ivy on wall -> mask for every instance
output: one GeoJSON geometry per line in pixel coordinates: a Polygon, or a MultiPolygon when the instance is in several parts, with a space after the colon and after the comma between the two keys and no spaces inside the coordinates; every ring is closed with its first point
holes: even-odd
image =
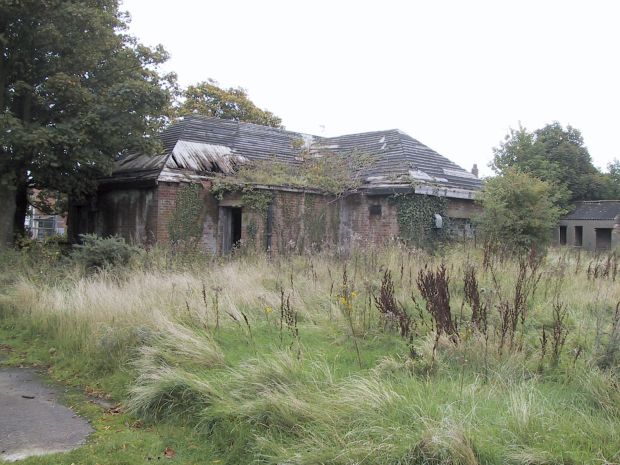
{"type": "Polygon", "coordinates": [[[266,216],[267,211],[272,200],[272,193],[268,191],[263,191],[255,189],[250,186],[248,186],[241,189],[241,197],[242,205],[247,208],[253,210],[262,216],[266,216]]]}
{"type": "Polygon", "coordinates": [[[202,213],[203,206],[202,195],[202,185],[195,183],[191,183],[180,188],[177,194],[175,209],[168,223],[169,238],[172,244],[187,243],[199,239],[202,235],[203,230],[202,213]]]}
{"type": "Polygon", "coordinates": [[[316,205],[316,200],[314,196],[310,195],[306,195],[304,200],[305,204],[304,213],[304,221],[306,229],[306,235],[311,247],[320,249],[323,242],[326,238],[327,230],[326,208],[323,206],[317,210],[316,205]]]}
{"type": "Polygon", "coordinates": [[[250,185],[244,185],[236,183],[224,182],[215,182],[215,180],[211,188],[211,192],[215,199],[219,201],[223,200],[225,194],[237,192],[241,194],[241,199],[243,206],[253,210],[262,215],[266,214],[268,207],[272,200],[272,193],[264,190],[258,189],[250,185]]]}
{"type": "Polygon", "coordinates": [[[396,207],[400,236],[406,243],[410,245],[427,249],[434,249],[439,243],[443,242],[448,238],[447,227],[447,199],[443,197],[428,195],[407,193],[407,194],[393,194],[390,199],[396,207]],[[435,219],[435,214],[441,215],[444,221],[443,228],[436,228],[435,219]]]}
{"type": "Polygon", "coordinates": [[[248,222],[246,227],[246,231],[249,244],[250,248],[255,248],[258,231],[258,225],[254,219],[255,218],[251,218],[248,222]]]}

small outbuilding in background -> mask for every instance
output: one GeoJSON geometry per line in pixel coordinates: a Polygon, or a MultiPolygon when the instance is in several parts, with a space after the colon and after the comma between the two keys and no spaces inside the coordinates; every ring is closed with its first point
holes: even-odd
{"type": "Polygon", "coordinates": [[[586,201],[576,202],[574,211],[560,219],[557,238],[559,245],[568,245],[593,251],[614,250],[620,246],[620,200],[602,200],[598,201],[586,201]]]}

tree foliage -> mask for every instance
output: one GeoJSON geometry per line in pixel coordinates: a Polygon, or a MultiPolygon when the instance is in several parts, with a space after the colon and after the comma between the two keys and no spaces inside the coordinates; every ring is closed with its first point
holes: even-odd
{"type": "Polygon", "coordinates": [[[215,80],[209,80],[189,87],[181,92],[182,101],[176,110],[176,116],[183,116],[196,114],[252,123],[279,128],[282,128],[281,119],[269,111],[258,108],[249,98],[246,90],[240,87],[225,89],[221,88],[215,80]]]}
{"type": "Polygon", "coordinates": [[[602,174],[594,167],[580,131],[568,125],[565,130],[559,123],[555,122],[533,132],[528,131],[521,126],[518,130],[511,129],[504,141],[499,147],[494,149],[494,158],[490,166],[499,174],[505,173],[512,168],[517,168],[553,185],[555,194],[558,199],[571,200],[584,200],[601,198],[604,194],[602,174]]]}
{"type": "Polygon", "coordinates": [[[502,175],[490,179],[486,182],[485,189],[478,200],[484,210],[477,219],[478,227],[486,242],[505,251],[513,253],[520,253],[528,250],[532,247],[539,249],[547,245],[551,238],[551,232],[563,212],[557,205],[557,200],[554,195],[553,186],[547,182],[511,167],[506,169],[502,175]]]}
{"type": "Polygon", "coordinates": [[[14,188],[15,198],[3,200],[16,203],[15,228],[21,231],[26,210],[28,188],[50,189],[79,196],[90,191],[96,178],[109,173],[117,156],[123,151],[140,150],[146,152],[157,150],[157,138],[150,136],[159,128],[163,111],[169,103],[168,87],[174,82],[174,75],[162,76],[157,67],[168,58],[161,45],[153,49],[140,44],[125,33],[129,17],[119,10],[118,0],[0,0],[0,171],[14,188]]]}
{"type": "Polygon", "coordinates": [[[609,199],[613,199],[617,200],[620,199],[620,160],[615,159],[607,165],[607,172],[603,174],[603,188],[604,198],[609,199]]]}

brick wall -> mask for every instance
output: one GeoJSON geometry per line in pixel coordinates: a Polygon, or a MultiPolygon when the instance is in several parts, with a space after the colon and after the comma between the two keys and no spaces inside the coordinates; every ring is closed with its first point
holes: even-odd
{"type": "Polygon", "coordinates": [[[399,230],[396,207],[389,200],[387,196],[350,195],[340,200],[340,246],[345,250],[355,247],[364,246],[372,244],[383,244],[398,237],[399,230]]]}
{"type": "Polygon", "coordinates": [[[209,191],[211,183],[204,180],[203,185],[203,199],[204,205],[203,218],[203,229],[202,242],[204,249],[213,254],[218,254],[218,244],[217,240],[218,236],[218,215],[219,211],[218,202],[209,191]]]}
{"type": "Polygon", "coordinates": [[[178,191],[181,187],[179,183],[163,182],[159,182],[157,188],[157,215],[156,238],[159,243],[167,243],[169,239],[168,225],[171,218],[176,207],[176,199],[178,191]]]}
{"type": "MultiPolygon", "coordinates": [[[[173,215],[176,209],[176,201],[179,190],[185,185],[184,183],[164,182],[159,181],[156,191],[157,212],[156,225],[156,236],[157,242],[164,244],[169,242],[169,233],[168,226],[173,215]]],[[[203,216],[203,235],[202,242],[206,249],[215,253],[215,248],[214,233],[217,226],[217,203],[209,191],[212,182],[206,180],[202,182],[204,207],[203,216]]]]}
{"type": "MultiPolygon", "coordinates": [[[[253,247],[257,250],[266,250],[268,241],[271,252],[282,253],[297,251],[316,250],[326,247],[332,246],[338,241],[339,229],[339,207],[333,196],[320,195],[311,193],[278,191],[272,191],[272,207],[271,238],[267,238],[268,227],[267,222],[268,212],[259,212],[243,206],[243,196],[237,193],[227,194],[219,205],[223,207],[242,207],[242,221],[241,240],[244,245],[253,247]]],[[[218,252],[222,249],[222,236],[224,228],[220,221],[217,229],[218,233],[218,252]]],[[[220,219],[225,217],[220,211],[220,219]]]]}
{"type": "Polygon", "coordinates": [[[294,192],[281,192],[275,192],[273,208],[273,230],[271,248],[273,252],[316,250],[332,246],[338,242],[339,236],[339,218],[338,203],[333,196],[294,192]]]}
{"type": "MultiPolygon", "coordinates": [[[[270,243],[271,250],[277,253],[296,252],[336,247],[342,250],[376,244],[383,244],[400,236],[396,207],[387,196],[349,195],[339,199],[334,196],[303,192],[272,191],[272,233],[270,243]]],[[[80,226],[80,232],[95,232],[101,235],[119,234],[134,242],[145,243],[158,242],[164,244],[169,241],[168,225],[176,209],[177,194],[184,183],[160,182],[155,188],[118,189],[100,193],[94,205],[85,205],[81,207],[84,222],[91,231],[82,231],[86,227],[80,226]]],[[[216,200],[210,192],[210,181],[203,181],[203,209],[201,220],[203,224],[202,244],[206,250],[215,253],[222,253],[224,227],[222,219],[226,215],[225,207],[242,207],[241,243],[265,251],[267,244],[267,213],[255,211],[243,206],[243,196],[238,193],[227,194],[222,201],[216,200]]],[[[468,228],[468,221],[478,210],[471,200],[448,199],[448,215],[452,218],[460,218],[459,222],[452,222],[455,227],[468,228]]],[[[465,232],[458,230],[456,236],[465,236],[465,232]]]]}
{"type": "Polygon", "coordinates": [[[453,218],[470,219],[474,216],[481,212],[481,207],[475,204],[473,200],[459,199],[448,199],[448,204],[447,211],[448,217],[453,218]]]}
{"type": "MultiPolygon", "coordinates": [[[[345,251],[357,247],[384,244],[399,237],[399,227],[396,207],[387,196],[370,196],[355,194],[338,199],[333,196],[299,192],[273,191],[271,250],[275,253],[297,252],[335,247],[345,251]]],[[[220,205],[226,207],[242,207],[242,228],[241,239],[243,244],[254,247],[258,250],[266,250],[266,213],[260,213],[243,207],[242,195],[234,193],[227,195],[220,205]]],[[[446,223],[453,226],[455,237],[471,237],[472,230],[469,225],[469,218],[478,211],[471,201],[454,199],[449,199],[448,212],[450,216],[460,220],[446,223]]],[[[210,229],[217,232],[217,251],[221,253],[223,225],[210,229]]]]}

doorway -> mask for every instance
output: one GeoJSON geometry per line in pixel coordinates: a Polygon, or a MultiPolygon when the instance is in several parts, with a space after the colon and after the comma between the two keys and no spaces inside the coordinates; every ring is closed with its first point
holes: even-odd
{"type": "Polygon", "coordinates": [[[559,244],[562,245],[566,245],[567,243],[567,226],[560,226],[559,229],[559,244]]]}
{"type": "Polygon", "coordinates": [[[574,229],[574,246],[579,247],[583,246],[583,226],[575,226],[574,229]]]}
{"type": "Polygon", "coordinates": [[[222,253],[228,253],[236,246],[240,243],[242,234],[242,207],[221,207],[221,213],[220,217],[222,221],[222,253]]]}
{"type": "Polygon", "coordinates": [[[596,250],[611,250],[611,238],[612,228],[596,228],[596,250]]]}

